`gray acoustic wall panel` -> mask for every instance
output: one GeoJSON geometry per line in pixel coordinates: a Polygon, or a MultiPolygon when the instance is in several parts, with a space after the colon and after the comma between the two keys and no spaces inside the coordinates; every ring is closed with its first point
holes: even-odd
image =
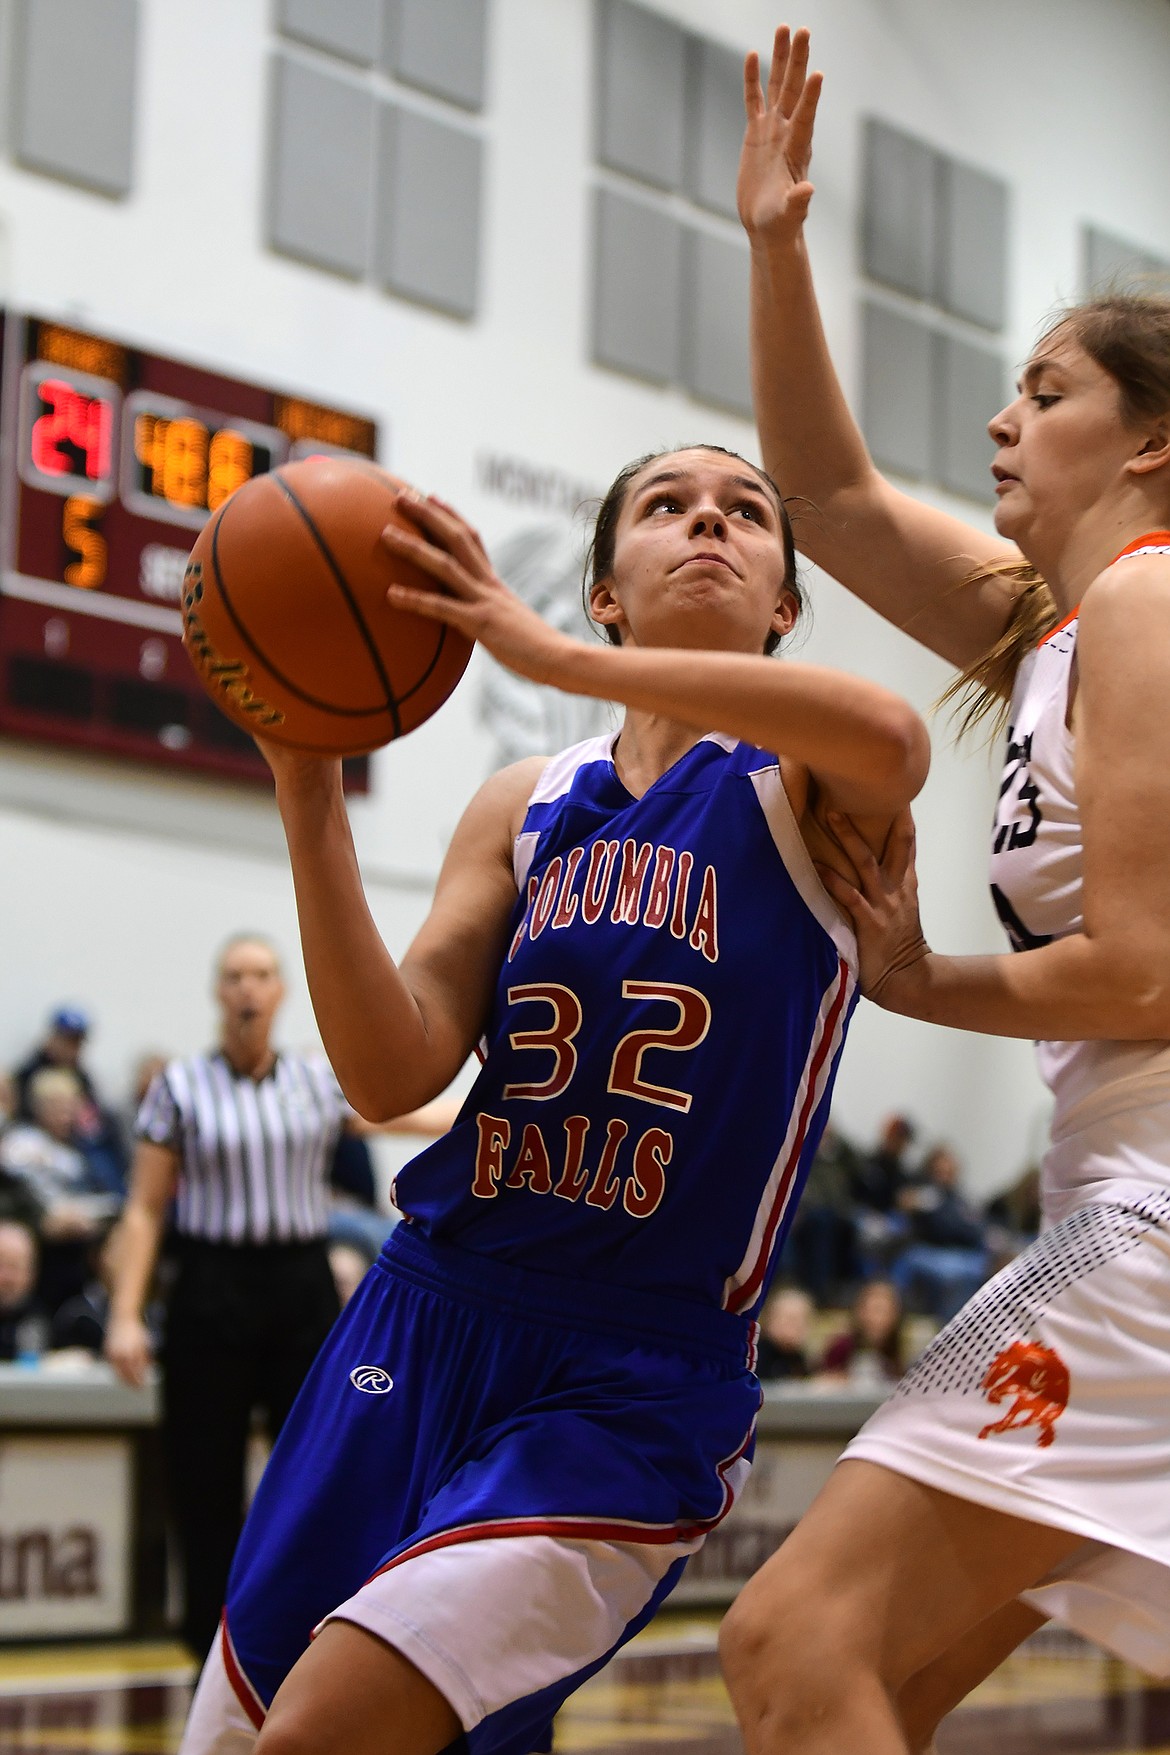
{"type": "Polygon", "coordinates": [[[932,427],[934,412],[934,334],[925,324],[866,301],[863,308],[862,403],[864,432],[875,461],[881,466],[912,478],[927,479],[932,473],[932,427]]]}
{"type": "Polygon", "coordinates": [[[875,280],[925,299],[934,296],[936,251],[936,156],[926,145],[881,122],[872,119],[866,123],[863,210],[863,254],[865,270],[875,280]]]}
{"type": "Polygon", "coordinates": [[[602,189],[596,192],[593,358],[597,363],[658,383],[668,383],[680,377],[682,228],[676,220],[659,207],[602,189]]]}
{"type": "Polygon", "coordinates": [[[285,34],[363,65],[375,63],[380,51],[382,0],[280,0],[278,18],[279,27],[285,34]]]}
{"type": "Polygon", "coordinates": [[[696,398],[750,416],[752,409],[749,351],[749,249],[744,245],[691,228],[685,235],[683,257],[683,382],[696,398]]]}
{"type": "Polygon", "coordinates": [[[13,152],[20,163],[110,195],[125,195],[133,181],[134,111],[139,10],[135,0],[20,0],[17,10],[14,79],[16,102],[13,152]]]}
{"type": "Polygon", "coordinates": [[[1083,231],[1082,246],[1082,287],[1086,294],[1118,288],[1122,289],[1139,287],[1145,277],[1161,277],[1170,272],[1170,262],[1143,248],[1113,234],[1092,226],[1086,226],[1083,231]]]}
{"type": "Polygon", "coordinates": [[[1004,406],[1007,390],[1005,366],[999,354],[949,335],[936,335],[935,412],[936,455],[934,477],[954,492],[984,503],[994,503],[994,483],[989,471],[994,449],[986,424],[1004,406]]]}
{"type": "Polygon", "coordinates": [[[944,308],[990,330],[1002,329],[1006,320],[1008,187],[1001,180],[945,157],[938,162],[939,216],[937,299],[944,308]]]}
{"type": "Polygon", "coordinates": [[[479,110],[484,104],[487,15],[487,0],[386,0],[385,67],[400,80],[472,110],[479,110]]]}
{"type": "Polygon", "coordinates": [[[664,189],[678,189],[683,179],[687,36],[677,25],[626,0],[598,0],[598,29],[596,54],[597,156],[602,164],[664,189]]]}
{"type": "Polygon", "coordinates": [[[390,290],[462,318],[475,315],[478,296],[483,167],[483,145],[477,136],[389,103],[382,108],[379,163],[377,260],[379,277],[390,290]]]}
{"type": "Polygon", "coordinates": [[[369,263],[375,132],[375,104],[372,95],[346,78],[313,69],[280,54],[275,58],[269,204],[269,242],[276,248],[320,266],[357,276],[364,274],[369,263]]]}
{"type": "Polygon", "coordinates": [[[687,191],[700,206],[736,219],[736,180],[744,132],[743,57],[707,39],[691,38],[689,44],[689,94],[686,136],[687,157],[686,174],[687,191]]]}

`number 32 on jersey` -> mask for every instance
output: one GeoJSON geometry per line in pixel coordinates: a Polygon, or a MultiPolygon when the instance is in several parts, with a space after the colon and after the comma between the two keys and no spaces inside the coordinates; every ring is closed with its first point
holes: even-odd
{"type": "MultiPolygon", "coordinates": [[[[651,1126],[631,1143],[629,1122],[616,1116],[607,1122],[594,1166],[589,1134],[601,1131],[601,1124],[584,1115],[565,1116],[559,1131],[563,1137],[548,1142],[539,1124],[529,1122],[515,1143],[510,1120],[481,1112],[476,1118],[479,1137],[472,1193],[482,1199],[494,1199],[500,1187],[522,1188],[609,1211],[620,1197],[626,1213],[644,1219],[658,1208],[666,1189],[666,1170],[674,1151],[673,1135],[662,1126],[651,1126]]],[[[710,1002],[697,989],[681,984],[626,979],[622,984],[623,1000],[668,1002],[677,1014],[670,1028],[630,1030],[620,1038],[612,1056],[607,1083],[608,1092],[683,1115],[691,1110],[690,1092],[650,1080],[644,1069],[645,1056],[654,1049],[681,1054],[697,1046],[708,1034],[711,1018],[710,1002]]],[[[513,1031],[508,1038],[513,1051],[552,1054],[539,1079],[508,1083],[503,1097],[547,1102],[567,1092],[577,1067],[575,1040],[584,1020],[581,1002],[571,990],[557,983],[530,983],[508,989],[509,1006],[542,1004],[546,1011],[539,1027],[513,1031]]]]}

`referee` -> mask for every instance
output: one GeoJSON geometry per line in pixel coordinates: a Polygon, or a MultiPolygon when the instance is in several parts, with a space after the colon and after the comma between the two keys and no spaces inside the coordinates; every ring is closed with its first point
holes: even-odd
{"type": "MultiPolygon", "coordinates": [[[[218,958],[215,990],[222,1017],[219,1049],[210,1054],[172,1061],[153,1079],[138,1115],[130,1194],[120,1223],[106,1342],[106,1355],[124,1380],[141,1385],[152,1353],[143,1313],[169,1216],[173,1218],[178,1269],[170,1298],[163,1351],[163,1420],[170,1500],[185,1574],[184,1638],[202,1660],[213,1641],[244,1509],[247,1444],[253,1413],[259,1407],[274,1438],[339,1307],[326,1251],[328,1170],[342,1129],[370,1131],[350,1110],[324,1057],[280,1053],[271,1045],[273,1022],[285,992],[278,955],[263,937],[243,934],[229,941],[218,958]]],[[[413,1115],[394,1124],[403,1131],[415,1131],[413,1115]]],[[[417,1131],[436,1131],[426,1117],[418,1116],[417,1131]]]]}

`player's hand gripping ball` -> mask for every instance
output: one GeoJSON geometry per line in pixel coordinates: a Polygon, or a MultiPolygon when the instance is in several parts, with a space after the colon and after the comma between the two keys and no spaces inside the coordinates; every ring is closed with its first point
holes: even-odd
{"type": "Polygon", "coordinates": [[[405,484],[371,462],[319,455],[252,478],[229,497],[201,531],[185,571],[182,605],[184,646],[216,704],[243,730],[295,748],[342,756],[364,754],[419,726],[448,698],[468,662],[472,643],[456,629],[388,604],[387,588],[394,583],[435,591],[435,583],[408,560],[392,554],[380,538],[387,524],[409,528],[396,503],[405,484]]]}

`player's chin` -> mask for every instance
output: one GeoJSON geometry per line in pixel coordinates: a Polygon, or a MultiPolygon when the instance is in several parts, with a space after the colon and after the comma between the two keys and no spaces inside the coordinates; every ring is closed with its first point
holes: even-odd
{"type": "Polygon", "coordinates": [[[1005,538],[1018,542],[1025,536],[1030,523],[1028,504],[1018,483],[1014,483],[1010,491],[996,502],[993,515],[993,523],[997,533],[1005,538]]]}
{"type": "Polygon", "coordinates": [[[742,594],[730,597],[725,592],[690,592],[683,601],[673,603],[653,638],[639,642],[687,649],[754,653],[762,650],[767,636],[767,624],[760,632],[751,616],[745,615],[742,594]]]}

